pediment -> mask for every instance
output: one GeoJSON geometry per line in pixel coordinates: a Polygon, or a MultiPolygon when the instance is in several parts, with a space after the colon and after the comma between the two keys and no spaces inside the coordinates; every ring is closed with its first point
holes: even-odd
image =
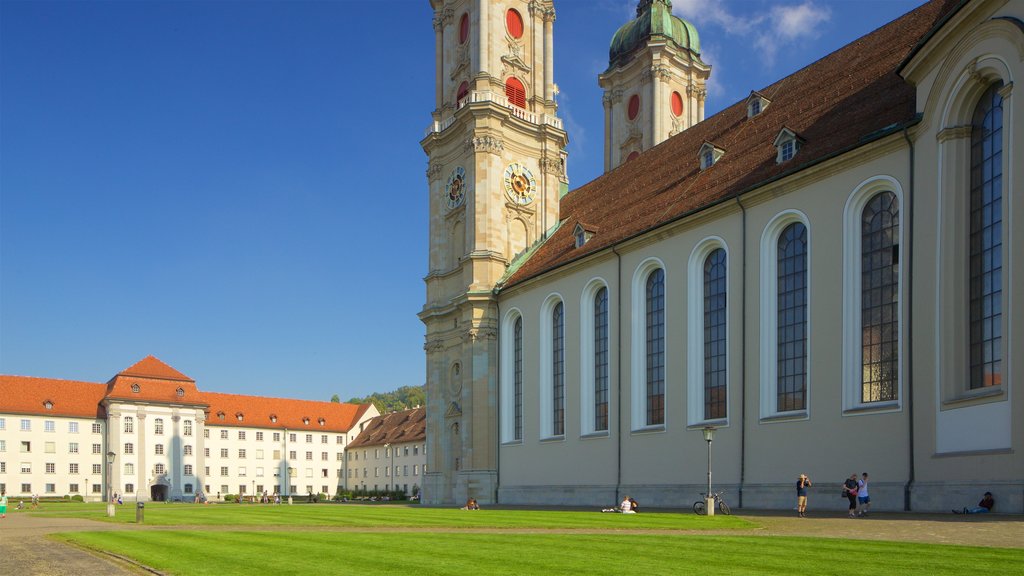
{"type": "Polygon", "coordinates": [[[452,418],[461,416],[462,412],[460,407],[458,403],[453,401],[449,405],[446,411],[445,416],[447,418],[452,418]]]}

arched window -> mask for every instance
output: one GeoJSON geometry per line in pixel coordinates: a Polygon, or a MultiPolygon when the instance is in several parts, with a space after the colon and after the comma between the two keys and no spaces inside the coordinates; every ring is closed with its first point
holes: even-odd
{"type": "Polygon", "coordinates": [[[885,191],[876,194],[868,201],[862,212],[861,225],[861,384],[860,403],[893,401],[898,399],[899,347],[899,207],[895,193],[885,191]]]}
{"type": "Polygon", "coordinates": [[[470,27],[470,21],[468,13],[463,13],[460,19],[459,30],[459,44],[465,44],[469,37],[470,27]]]}
{"type": "Polygon", "coordinates": [[[705,259],[703,268],[704,298],[703,317],[704,337],[703,404],[705,420],[726,418],[726,393],[727,387],[726,342],[726,251],[721,248],[715,248],[705,259]]]}
{"type": "Polygon", "coordinates": [[[514,430],[513,439],[518,440],[523,440],[523,417],[522,404],[523,382],[523,356],[522,352],[523,348],[522,318],[518,317],[515,321],[513,329],[513,382],[514,430]]]}
{"type": "Polygon", "coordinates": [[[646,285],[646,318],[645,322],[646,334],[646,416],[645,422],[647,426],[664,424],[665,418],[664,404],[665,394],[664,378],[665,374],[664,342],[665,332],[664,271],[659,268],[648,274],[646,285]]]}
{"type": "Polygon", "coordinates": [[[594,343],[594,353],[593,357],[594,367],[594,431],[608,431],[608,385],[609,381],[608,342],[608,293],[607,288],[601,287],[593,299],[594,343]]]}
{"type": "Polygon", "coordinates": [[[557,435],[564,435],[564,397],[565,393],[564,380],[564,307],[562,302],[558,302],[552,310],[551,323],[551,337],[552,359],[551,369],[552,373],[552,434],[557,435]]]}
{"type": "Polygon", "coordinates": [[[788,225],[779,236],[777,244],[777,272],[776,295],[777,300],[776,383],[776,412],[806,410],[807,356],[807,232],[803,223],[795,222],[788,225]]]}
{"type": "Polygon", "coordinates": [[[516,9],[509,9],[506,13],[506,25],[508,33],[512,38],[518,39],[523,36],[524,28],[524,23],[521,15],[516,9]]]}
{"type": "Polygon", "coordinates": [[[456,107],[460,109],[464,102],[464,100],[469,93],[469,85],[467,81],[463,81],[459,86],[457,91],[456,102],[456,107]]]}
{"type": "Polygon", "coordinates": [[[514,77],[511,77],[506,80],[505,89],[506,96],[512,105],[522,108],[526,108],[526,97],[525,88],[521,81],[514,77]]]}
{"type": "Polygon", "coordinates": [[[1002,140],[1002,82],[997,82],[986,90],[974,111],[971,130],[971,181],[969,208],[970,235],[969,240],[969,324],[970,343],[969,356],[970,389],[1002,385],[1002,361],[1002,251],[1002,140]]]}

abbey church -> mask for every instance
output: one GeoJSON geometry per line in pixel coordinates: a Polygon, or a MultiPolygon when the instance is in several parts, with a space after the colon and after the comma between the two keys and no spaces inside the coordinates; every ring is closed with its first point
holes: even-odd
{"type": "MultiPolygon", "coordinates": [[[[751,86],[748,97],[705,119],[706,84],[714,71],[702,58],[697,28],[673,13],[671,0],[639,0],[634,16],[611,37],[607,69],[594,80],[604,89],[604,174],[589,183],[568,183],[565,127],[558,115],[553,65],[556,5],[552,0],[433,0],[436,59],[435,106],[422,146],[428,158],[429,251],[424,308],[427,391],[427,473],[422,477],[424,503],[445,505],[475,498],[481,503],[610,506],[627,494],[652,507],[689,507],[707,487],[710,450],[714,484],[736,508],[791,508],[798,474],[835,489],[852,473],[870,472],[874,510],[948,511],[991,490],[1002,512],[1024,513],[1024,396],[1013,389],[1024,377],[1024,292],[1016,287],[1024,270],[1024,207],[1019,184],[1024,136],[1024,101],[1013,86],[1024,74],[1024,0],[934,0],[769,86],[751,86]]],[[[840,509],[847,500],[821,496],[815,506],[840,509]]]]}

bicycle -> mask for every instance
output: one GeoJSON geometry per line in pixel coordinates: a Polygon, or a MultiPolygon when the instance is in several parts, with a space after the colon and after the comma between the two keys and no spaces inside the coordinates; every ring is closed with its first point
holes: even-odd
{"type": "MultiPolygon", "coordinates": [[[[731,510],[724,500],[723,496],[724,492],[712,492],[711,496],[717,503],[717,507],[719,512],[725,515],[731,515],[731,510]]],[[[701,493],[705,498],[694,503],[693,508],[694,513],[698,515],[705,515],[706,513],[706,493],[701,493]]]]}

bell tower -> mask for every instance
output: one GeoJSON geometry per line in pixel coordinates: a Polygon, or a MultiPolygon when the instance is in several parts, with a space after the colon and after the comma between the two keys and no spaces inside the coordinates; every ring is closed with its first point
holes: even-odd
{"type": "Polygon", "coordinates": [[[481,503],[494,503],[497,494],[498,392],[498,311],[493,289],[515,259],[559,222],[559,199],[568,189],[565,166],[567,138],[554,101],[552,30],[555,18],[552,0],[430,0],[434,13],[436,77],[435,88],[436,108],[421,144],[428,157],[429,253],[425,304],[419,315],[426,327],[427,417],[427,466],[423,481],[423,503],[450,504],[474,497],[481,503]]]}
{"type": "Polygon", "coordinates": [[[611,170],[646,150],[704,119],[704,104],[710,67],[701,60],[699,38],[694,25],[672,14],[672,0],[639,0],[635,18],[621,27],[612,38],[609,53],[609,67],[599,78],[599,85],[604,89],[605,129],[605,171],[611,170]]]}

